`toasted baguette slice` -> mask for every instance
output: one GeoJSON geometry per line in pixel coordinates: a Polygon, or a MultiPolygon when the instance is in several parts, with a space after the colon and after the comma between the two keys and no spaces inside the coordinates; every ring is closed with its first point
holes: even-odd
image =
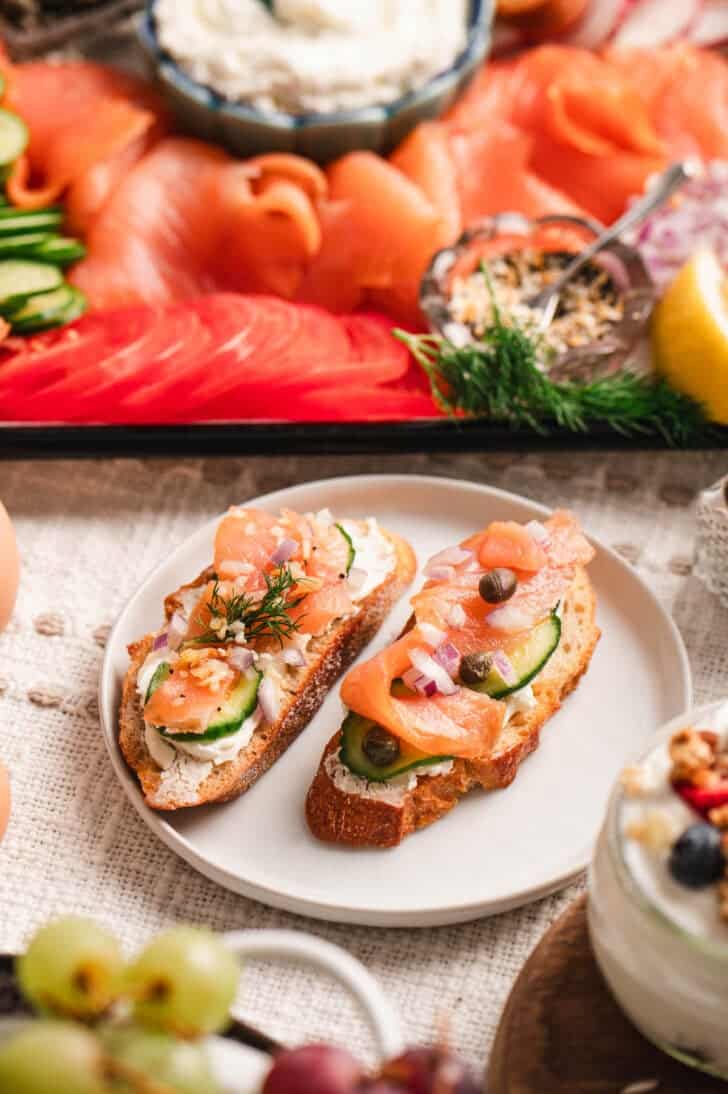
{"type": "MultiPolygon", "coordinates": [[[[266,772],[294,741],[315,714],[339,675],[347,669],[374,635],[400,596],[413,579],[417,567],[412,548],[401,538],[382,530],[395,547],[396,567],[359,605],[357,613],[337,623],[325,634],[310,641],[307,665],[292,675],[294,690],[287,693],[278,721],[272,725],[264,723],[255,730],[251,742],[235,759],[215,767],[199,785],[182,778],[170,779],[155,762],[147,748],[141,702],[137,690],[137,675],[152,646],[154,635],[149,635],[129,646],[131,663],[125,679],[120,714],[119,744],[127,763],[137,773],[147,805],[157,810],[166,811],[229,800],[243,793],[266,772]]],[[[165,606],[168,617],[178,605],[178,593],[168,597],[165,606]]],[[[207,571],[183,590],[203,583],[209,578],[207,571]]]]}
{"type": "Polygon", "coordinates": [[[337,733],[329,743],[307,797],[306,814],[311,832],[322,841],[342,843],[357,847],[373,846],[382,848],[395,846],[411,833],[434,822],[455,806],[462,796],[474,788],[494,789],[505,787],[513,781],[522,762],[538,746],[541,727],[557,711],[565,697],[573,690],[588,667],[601,632],[595,622],[596,596],[585,570],[580,569],[563,603],[561,643],[533,684],[537,705],[526,712],[518,712],[505,726],[494,752],[481,760],[456,759],[448,774],[419,777],[414,788],[404,792],[401,802],[395,804],[374,797],[343,791],[336,786],[327,769],[326,760],[341,747],[341,732],[337,733]]]}

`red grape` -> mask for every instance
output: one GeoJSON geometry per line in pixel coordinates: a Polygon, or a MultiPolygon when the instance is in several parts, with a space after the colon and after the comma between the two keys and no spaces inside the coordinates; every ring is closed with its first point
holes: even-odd
{"type": "Polygon", "coordinates": [[[381,1078],[388,1081],[396,1088],[398,1083],[403,1094],[481,1094],[481,1089],[464,1063],[451,1053],[439,1048],[420,1048],[409,1050],[398,1058],[384,1065],[381,1072],[381,1078]]]}
{"type": "Polygon", "coordinates": [[[354,1094],[363,1076],[362,1068],[346,1050],[319,1044],[315,1044],[281,1053],[277,1058],[264,1086],[262,1094],[354,1094]]]}

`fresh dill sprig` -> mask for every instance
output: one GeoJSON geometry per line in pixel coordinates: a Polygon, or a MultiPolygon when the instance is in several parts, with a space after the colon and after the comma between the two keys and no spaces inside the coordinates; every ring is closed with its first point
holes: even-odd
{"type": "Polygon", "coordinates": [[[680,446],[709,441],[716,434],[701,405],[673,388],[663,379],[656,380],[624,369],[585,383],[573,381],[552,381],[538,366],[539,339],[511,321],[506,325],[496,303],[487,269],[481,268],[491,293],[493,321],[476,343],[460,347],[435,334],[416,335],[396,328],[394,335],[404,342],[429,379],[435,401],[448,414],[485,419],[517,429],[526,427],[546,436],[556,427],[574,432],[586,432],[595,425],[605,426],[622,435],[661,436],[669,445],[680,446]]]}
{"type": "Polygon", "coordinates": [[[248,593],[242,593],[226,598],[220,593],[220,583],[216,576],[210,597],[211,625],[205,633],[193,639],[194,643],[207,645],[223,643],[235,634],[234,625],[241,623],[246,644],[256,639],[273,638],[283,645],[284,640],[299,629],[299,622],[291,617],[290,612],[303,598],[289,600],[287,594],[298,583],[289,566],[284,564],[269,574],[264,574],[266,589],[262,597],[256,599],[248,593]]]}

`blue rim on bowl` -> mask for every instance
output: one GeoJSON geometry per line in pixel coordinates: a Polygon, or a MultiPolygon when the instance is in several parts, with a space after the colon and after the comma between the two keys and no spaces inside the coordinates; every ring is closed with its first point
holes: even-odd
{"type": "Polygon", "coordinates": [[[276,151],[298,153],[320,162],[327,162],[350,151],[361,149],[385,153],[396,147],[419,122],[439,116],[450,106],[469,83],[487,54],[490,44],[495,0],[470,0],[467,44],[452,66],[436,75],[425,84],[392,102],[355,110],[321,114],[291,115],[265,111],[226,99],[211,88],[192,79],[159,44],[155,16],[156,0],[148,0],[140,28],[140,38],[169,104],[179,123],[194,135],[224,144],[234,153],[245,155],[276,151]]]}

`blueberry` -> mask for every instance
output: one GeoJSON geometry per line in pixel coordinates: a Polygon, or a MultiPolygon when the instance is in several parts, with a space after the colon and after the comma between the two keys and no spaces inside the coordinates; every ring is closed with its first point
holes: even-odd
{"type": "Polygon", "coordinates": [[[669,860],[669,869],[675,880],[685,886],[695,889],[703,888],[717,881],[721,876],[726,864],[721,845],[721,835],[717,828],[707,823],[694,823],[678,839],[673,846],[669,860]]]}

